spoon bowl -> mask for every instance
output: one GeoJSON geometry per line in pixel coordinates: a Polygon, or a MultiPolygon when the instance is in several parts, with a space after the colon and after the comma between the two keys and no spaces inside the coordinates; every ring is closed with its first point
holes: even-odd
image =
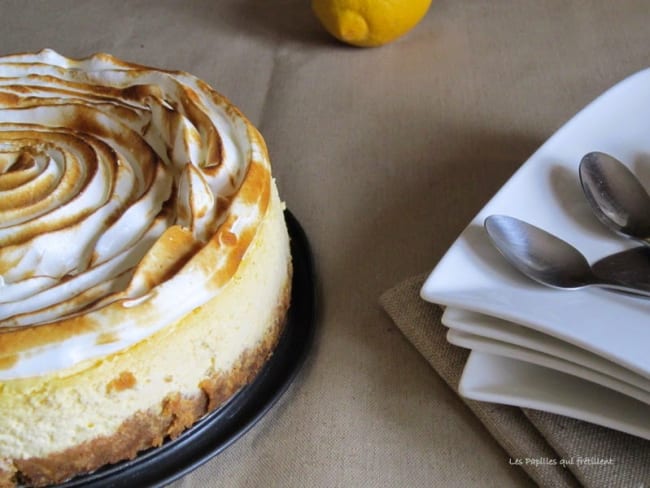
{"type": "Polygon", "coordinates": [[[493,244],[510,264],[532,280],[550,287],[571,290],[575,290],[590,286],[595,286],[639,295],[650,296],[650,286],[646,283],[632,283],[624,282],[612,275],[607,275],[607,267],[602,265],[603,273],[596,274],[583,254],[570,244],[563,240],[539,228],[521,220],[505,215],[491,215],[484,221],[484,226],[493,244]]]}
{"type": "Polygon", "coordinates": [[[576,289],[589,285],[593,280],[592,271],[586,258],[576,249],[568,243],[541,229],[525,222],[505,215],[492,215],[486,219],[484,225],[487,232],[495,246],[506,259],[523,274],[540,283],[557,288],[576,289]]]}
{"type": "Polygon", "coordinates": [[[650,243],[650,197],[644,187],[631,170],[613,156],[600,152],[590,152],[582,158],[579,168],[579,176],[583,191],[591,208],[598,220],[611,230],[620,235],[648,244],[650,243]]]}

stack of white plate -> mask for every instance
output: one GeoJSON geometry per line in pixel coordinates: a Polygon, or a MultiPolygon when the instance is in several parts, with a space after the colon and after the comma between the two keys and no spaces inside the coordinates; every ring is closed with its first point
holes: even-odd
{"type": "Polygon", "coordinates": [[[421,291],[423,299],[445,306],[443,323],[449,327],[448,340],[452,343],[472,350],[464,370],[459,389],[462,395],[469,398],[543,410],[584,420],[650,439],[650,299],[614,293],[594,288],[572,291],[550,289],[529,280],[509,265],[492,245],[483,227],[484,219],[492,214],[505,214],[527,221],[552,233],[575,246],[593,263],[610,254],[638,245],[613,234],[602,226],[593,215],[581,190],[578,177],[578,164],[587,152],[600,151],[612,154],[631,168],[645,185],[650,189],[650,70],[644,70],[622,81],[586,107],[555,134],[523,165],[471,222],[429,276],[421,291]]]}

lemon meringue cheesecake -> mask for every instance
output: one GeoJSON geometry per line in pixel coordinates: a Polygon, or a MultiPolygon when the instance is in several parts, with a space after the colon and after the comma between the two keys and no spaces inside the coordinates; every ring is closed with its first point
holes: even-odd
{"type": "Polygon", "coordinates": [[[288,235],[265,144],[260,134],[237,108],[201,80],[185,72],[167,71],[125,62],[103,53],[75,61],[48,49],[37,53],[0,57],[0,486],[40,486],[59,482],[124,459],[179,435],[200,418],[223,403],[253,378],[272,353],[281,332],[289,302],[292,269],[288,235]]]}

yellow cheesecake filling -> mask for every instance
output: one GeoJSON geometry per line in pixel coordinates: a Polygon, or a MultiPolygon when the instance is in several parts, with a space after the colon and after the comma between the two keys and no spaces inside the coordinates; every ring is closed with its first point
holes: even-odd
{"type": "Polygon", "coordinates": [[[235,273],[218,295],[173,324],[126,349],[98,360],[91,360],[81,364],[76,373],[68,371],[37,377],[0,381],[0,464],[19,459],[41,458],[102,437],[109,437],[137,412],[159,415],[164,407],[162,400],[176,394],[189,398],[202,394],[201,382],[222,372],[227,376],[244,351],[254,351],[285,312],[278,307],[285,301],[290,279],[291,260],[282,204],[273,183],[268,211],[235,273]]]}

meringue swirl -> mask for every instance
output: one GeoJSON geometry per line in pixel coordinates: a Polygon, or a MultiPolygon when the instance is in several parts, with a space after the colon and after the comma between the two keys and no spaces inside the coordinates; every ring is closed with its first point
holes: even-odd
{"type": "Polygon", "coordinates": [[[0,57],[0,361],[11,366],[0,369],[0,379],[42,375],[121,350],[165,327],[216,295],[233,275],[266,208],[271,178],[268,158],[262,138],[246,118],[223,97],[195,76],[123,62],[103,53],[75,61],[45,49],[38,53],[0,57]]]}

